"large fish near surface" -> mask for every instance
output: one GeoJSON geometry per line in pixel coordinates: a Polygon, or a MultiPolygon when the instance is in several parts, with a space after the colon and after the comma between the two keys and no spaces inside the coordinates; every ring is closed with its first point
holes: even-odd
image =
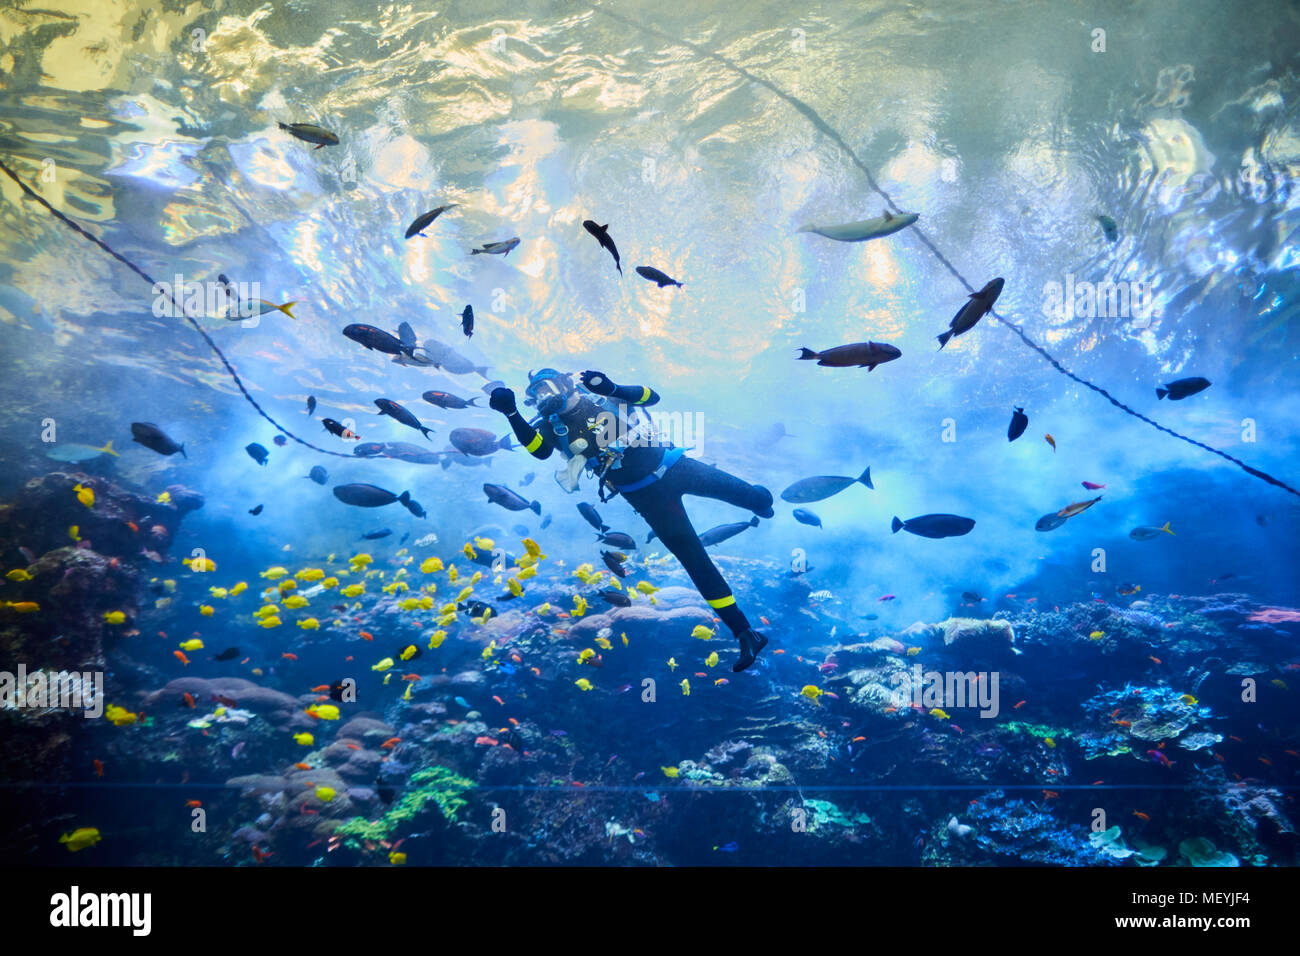
{"type": "Polygon", "coordinates": [[[517,236],[508,240],[485,243],[482,247],[471,250],[471,254],[474,255],[482,253],[487,254],[508,256],[509,252],[519,245],[521,241],[517,236]]]}
{"type": "Polygon", "coordinates": [[[718,544],[735,536],[749,528],[758,526],[759,520],[756,515],[748,522],[737,522],[717,526],[706,531],[699,536],[700,542],[706,547],[718,544]]]}
{"type": "Polygon", "coordinates": [[[405,238],[409,239],[416,235],[424,236],[423,230],[432,224],[442,213],[451,208],[458,205],[457,203],[451,203],[435,208],[420,215],[409,225],[405,233],[405,238]]]}
{"type": "Polygon", "coordinates": [[[1018,438],[1022,436],[1029,423],[1029,418],[1025,415],[1022,407],[1015,407],[1011,421],[1008,428],[1007,438],[1010,443],[1018,438]]]}
{"type": "Polygon", "coordinates": [[[1098,496],[1093,499],[1072,503],[1059,511],[1058,515],[1067,519],[1081,513],[1089,508],[1097,502],[1101,500],[1102,496],[1098,496]]]}
{"type": "Polygon", "coordinates": [[[577,508],[584,520],[588,522],[598,532],[602,534],[610,530],[608,525],[604,523],[593,505],[585,502],[577,504],[577,508]]]}
{"type": "Polygon", "coordinates": [[[442,450],[440,464],[444,471],[453,464],[469,467],[478,466],[490,466],[492,461],[491,457],[478,457],[466,454],[453,446],[449,445],[442,450]]]}
{"type": "Polygon", "coordinates": [[[477,366],[470,360],[459,353],[449,345],[436,339],[426,338],[419,350],[429,359],[434,366],[452,374],[467,374],[476,372],[485,377],[488,370],[488,366],[477,366]]]}
{"type": "Polygon", "coordinates": [[[1057,512],[1052,512],[1041,517],[1036,523],[1035,530],[1041,532],[1045,532],[1053,530],[1063,525],[1069,518],[1063,517],[1057,512]]]}
{"type": "Polygon", "coordinates": [[[393,355],[410,355],[413,347],[402,343],[401,339],[376,327],[364,324],[350,324],[341,331],[343,335],[370,350],[374,350],[393,355]]]}
{"type": "Polygon", "coordinates": [[[355,483],[335,486],[332,490],[336,498],[346,504],[361,507],[380,507],[399,502],[405,506],[410,499],[409,491],[404,491],[400,496],[371,484],[355,483]]]}
{"type": "Polygon", "coordinates": [[[674,279],[655,267],[649,266],[640,266],[635,269],[637,274],[650,281],[655,282],[658,287],[661,288],[668,286],[682,287],[683,283],[674,279]]]}
{"type": "Polygon", "coordinates": [[[459,397],[445,392],[431,390],[423,393],[422,397],[427,402],[441,408],[455,410],[476,407],[477,396],[468,400],[459,397]]]}
{"type": "Polygon", "coordinates": [[[448,438],[452,445],[463,454],[474,456],[488,456],[499,450],[513,450],[508,434],[499,439],[490,432],[482,429],[460,427],[452,430],[448,438]]]}
{"type": "Polygon", "coordinates": [[[387,399],[378,399],[373,402],[379,409],[381,415],[386,415],[403,424],[422,432],[428,440],[432,440],[433,430],[426,427],[408,410],[404,406],[387,399]]]}
{"type": "Polygon", "coordinates": [[[111,440],[101,447],[63,442],[56,443],[55,446],[46,451],[45,456],[51,460],[68,463],[79,463],[97,458],[106,454],[115,457],[120,457],[119,453],[113,449],[111,440]]]}
{"type": "Polygon", "coordinates": [[[501,485],[485,483],[483,489],[487,496],[489,501],[509,510],[516,511],[530,510],[540,516],[541,512],[541,506],[539,502],[534,500],[531,503],[515,492],[501,485]]]}
{"type": "Polygon", "coordinates": [[[620,256],[616,247],[608,232],[609,224],[601,225],[590,219],[582,221],[584,229],[597,239],[601,247],[607,250],[615,261],[617,269],[621,276],[621,267],[620,256]]]}
{"type": "Polygon", "coordinates": [[[934,539],[965,535],[971,531],[975,524],[974,519],[950,514],[928,514],[904,521],[895,516],[892,521],[891,528],[893,533],[904,530],[916,535],[934,539]]]}
{"type": "Polygon", "coordinates": [[[959,310],[951,321],[949,329],[936,337],[940,343],[940,351],[946,345],[950,338],[961,335],[973,328],[984,315],[991,311],[1004,286],[1004,279],[999,277],[989,281],[979,292],[971,293],[967,301],[959,310]]]}
{"type": "Polygon", "coordinates": [[[187,459],[183,444],[178,444],[157,426],[151,423],[135,422],[130,425],[134,441],[162,455],[169,456],[179,452],[187,459]]]}
{"type": "Polygon", "coordinates": [[[328,479],[328,474],[326,469],[322,466],[317,465],[312,468],[307,476],[305,477],[320,485],[324,485],[328,479]]]}
{"type": "Polygon", "coordinates": [[[1166,522],[1163,526],[1158,527],[1152,526],[1140,526],[1135,528],[1129,533],[1129,537],[1134,540],[1141,541],[1156,539],[1162,532],[1174,537],[1174,533],[1170,528],[1170,522],[1166,522]]]}
{"type": "Polygon", "coordinates": [[[326,146],[338,145],[339,139],[336,134],[317,125],[306,123],[298,123],[286,124],[281,121],[278,125],[280,129],[288,132],[296,138],[314,144],[317,150],[326,146]]]}
{"type": "Polygon", "coordinates": [[[1168,383],[1162,388],[1157,387],[1156,392],[1158,399],[1163,399],[1167,397],[1171,400],[1181,400],[1207,389],[1213,383],[1202,377],[1191,377],[1168,383]]]}
{"type": "Polygon", "coordinates": [[[919,214],[909,213],[892,214],[885,209],[880,217],[837,225],[822,226],[810,224],[798,229],[802,233],[813,233],[841,242],[860,242],[891,235],[915,223],[919,218],[919,214]]]}
{"type": "Polygon", "coordinates": [[[901,351],[893,345],[868,341],[834,347],[820,352],[805,348],[801,348],[798,358],[802,361],[816,359],[819,366],[836,367],[867,367],[870,372],[878,365],[897,359],[901,356],[901,351]]]}
{"type": "Polygon", "coordinates": [[[425,447],[402,442],[388,442],[383,444],[381,454],[385,457],[410,463],[431,465],[440,463],[442,455],[425,447]]]}
{"type": "Polygon", "coordinates": [[[861,475],[855,478],[836,476],[816,476],[799,480],[782,491],[780,497],[787,502],[796,503],[810,503],[826,499],[846,489],[854,483],[861,483],[870,489],[874,489],[870,475],[870,466],[861,475]]]}

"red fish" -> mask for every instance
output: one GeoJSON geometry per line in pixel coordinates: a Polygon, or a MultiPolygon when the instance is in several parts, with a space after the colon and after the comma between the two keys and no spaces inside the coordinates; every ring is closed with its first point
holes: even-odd
{"type": "Polygon", "coordinates": [[[891,601],[896,599],[896,595],[892,594],[888,594],[878,598],[878,602],[884,602],[891,601]]]}
{"type": "Polygon", "coordinates": [[[500,705],[504,706],[504,702],[502,698],[498,695],[493,695],[492,699],[500,705]]]}
{"type": "Polygon", "coordinates": [[[185,806],[190,809],[199,808],[202,806],[201,801],[197,800],[191,800],[186,802],[185,806]]]}
{"type": "Polygon", "coordinates": [[[1149,822],[1151,818],[1149,815],[1143,812],[1134,810],[1133,815],[1139,819],[1145,822],[1149,822]]]}
{"type": "Polygon", "coordinates": [[[1018,710],[1028,702],[1026,700],[1022,700],[1013,706],[1013,710],[1018,710]]]}
{"type": "Polygon", "coordinates": [[[102,761],[94,758],[93,763],[97,777],[103,778],[104,774],[104,767],[102,761]]]}
{"type": "Polygon", "coordinates": [[[1106,484],[1098,484],[1083,480],[1082,485],[1086,490],[1101,490],[1106,488],[1106,484]]]}
{"type": "Polygon", "coordinates": [[[401,738],[397,737],[391,737],[380,745],[380,749],[386,749],[390,750],[395,748],[401,741],[401,738]]]}
{"type": "Polygon", "coordinates": [[[311,688],[310,687],[310,691],[314,693],[324,693],[330,690],[330,685],[318,685],[311,688]]]}
{"type": "Polygon", "coordinates": [[[500,743],[496,739],[488,736],[478,736],[475,741],[475,745],[496,746],[500,743]]]}
{"type": "Polygon", "coordinates": [[[184,692],[183,697],[185,704],[191,709],[195,709],[196,705],[196,701],[192,694],[188,692],[184,692]]]}
{"type": "Polygon", "coordinates": [[[274,855],[272,852],[259,850],[261,849],[254,844],[252,847],[252,854],[255,860],[259,865],[267,859],[274,855]]]}
{"type": "Polygon", "coordinates": [[[227,696],[218,694],[214,694],[211,698],[214,702],[221,704],[227,707],[237,707],[237,701],[227,696]]]}
{"type": "Polygon", "coordinates": [[[297,661],[298,659],[297,655],[292,653],[287,652],[282,654],[282,659],[297,661]]]}
{"type": "Polygon", "coordinates": [[[180,661],[183,665],[187,666],[191,662],[181,650],[172,651],[174,657],[180,661]]]}
{"type": "Polygon", "coordinates": [[[1146,751],[1146,755],[1155,762],[1167,768],[1172,768],[1175,762],[1171,761],[1163,752],[1154,749],[1146,751]]]}
{"type": "Polygon", "coordinates": [[[373,635],[369,632],[365,631],[360,631],[359,636],[364,640],[373,642],[373,635]]]}

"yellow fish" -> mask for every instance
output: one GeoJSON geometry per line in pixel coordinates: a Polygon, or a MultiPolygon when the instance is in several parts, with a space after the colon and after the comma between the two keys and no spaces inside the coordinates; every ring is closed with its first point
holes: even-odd
{"type": "Polygon", "coordinates": [[[436,630],[430,635],[429,648],[434,649],[438,648],[446,638],[446,632],[443,630],[436,630]]]}
{"type": "Polygon", "coordinates": [[[418,652],[418,648],[413,644],[412,644],[405,647],[399,654],[400,659],[404,661],[408,661],[415,657],[418,652]]]}
{"type": "Polygon", "coordinates": [[[269,615],[260,619],[259,626],[268,629],[280,626],[282,622],[278,616],[274,615],[269,615]]]}
{"type": "Polygon", "coordinates": [[[227,589],[219,587],[210,587],[209,589],[210,593],[214,598],[223,599],[227,597],[229,593],[227,589]]]}
{"type": "Polygon", "coordinates": [[[188,652],[192,652],[203,649],[204,645],[202,640],[195,638],[182,642],[179,646],[181,650],[188,652]]]}
{"type": "Polygon", "coordinates": [[[928,712],[930,716],[946,720],[951,720],[950,715],[940,708],[933,708],[928,712]]]}
{"type": "Polygon", "coordinates": [[[588,607],[586,600],[580,595],[574,594],[574,609],[572,613],[572,617],[580,617],[584,615],[588,607]]]}
{"type": "Polygon", "coordinates": [[[451,603],[458,604],[466,600],[473,592],[473,586],[464,587],[455,599],[451,603]]]}
{"type": "Polygon", "coordinates": [[[710,654],[705,660],[705,665],[711,668],[717,665],[720,660],[716,651],[710,654]]]}
{"type": "Polygon", "coordinates": [[[412,698],[413,682],[407,682],[406,690],[402,696],[402,699],[409,702],[412,698]]]}
{"type": "Polygon", "coordinates": [[[81,542],[81,538],[79,534],[79,525],[71,525],[68,532],[71,539],[77,542],[81,542]]]}
{"type": "Polygon", "coordinates": [[[233,596],[237,596],[243,593],[247,588],[246,582],[240,581],[231,588],[229,590],[229,595],[233,596]]]}
{"type": "Polygon", "coordinates": [[[273,604],[267,604],[259,608],[253,615],[254,617],[259,618],[275,615],[278,613],[278,608],[273,604]]]}
{"type": "Polygon", "coordinates": [[[290,579],[286,579],[279,582],[277,589],[279,593],[283,594],[297,589],[297,582],[290,579]]]}
{"type": "Polygon", "coordinates": [[[525,567],[518,572],[516,576],[520,581],[529,579],[536,576],[537,572],[535,567],[525,567]]]}
{"type": "Polygon", "coordinates": [[[665,776],[670,779],[678,779],[679,771],[676,766],[666,767],[668,766],[661,766],[661,770],[665,776]]]}
{"type": "Polygon", "coordinates": [[[612,649],[612,644],[607,638],[598,636],[595,640],[596,644],[603,649],[612,649]]]}
{"type": "Polygon", "coordinates": [[[714,635],[715,631],[708,628],[702,625],[696,625],[691,633],[691,637],[703,640],[710,640],[714,635]]]}
{"type": "Polygon", "coordinates": [[[79,483],[74,486],[74,491],[79,502],[89,509],[93,506],[95,498],[93,489],[79,483]]]}
{"type": "Polygon", "coordinates": [[[320,626],[319,620],[314,617],[308,617],[297,622],[297,624],[301,629],[308,630],[317,630],[320,626]]]}
{"type": "Polygon", "coordinates": [[[922,648],[918,646],[907,647],[906,654],[907,656],[912,657],[917,656],[921,652],[922,648]]]}
{"type": "Polygon", "coordinates": [[[299,571],[295,576],[296,579],[302,581],[317,581],[322,580],[325,576],[324,570],[317,568],[309,568],[299,571]]]}
{"type": "Polygon", "coordinates": [[[371,668],[373,671],[382,672],[386,671],[392,668],[395,664],[394,660],[390,657],[383,659],[371,668]]]}
{"type": "Polygon", "coordinates": [[[317,787],[315,793],[316,797],[323,802],[330,802],[334,799],[336,792],[333,788],[323,785],[317,787]]]}
{"type": "Polygon", "coordinates": [[[425,574],[428,574],[443,570],[444,565],[440,558],[435,556],[428,558],[420,564],[420,571],[425,574]]]}
{"type": "Polygon", "coordinates": [[[1190,694],[1182,694],[1179,699],[1184,703],[1190,706],[1198,704],[1197,698],[1190,694]]]}
{"type": "Polygon", "coordinates": [[[536,608],[535,610],[537,614],[543,616],[550,613],[551,607],[550,602],[546,602],[536,608]]]}
{"type": "Polygon", "coordinates": [[[495,540],[484,537],[475,537],[473,542],[475,547],[483,551],[492,551],[495,547],[495,540]]]}
{"type": "Polygon", "coordinates": [[[365,553],[360,553],[348,559],[351,565],[363,567],[370,565],[373,561],[372,555],[365,553]]]}
{"type": "Polygon", "coordinates": [[[282,566],[273,566],[260,574],[261,577],[271,581],[275,581],[285,577],[289,574],[288,570],[282,566]]]}
{"type": "Polygon", "coordinates": [[[137,718],[137,714],[128,711],[120,706],[111,704],[106,708],[105,715],[109,721],[118,727],[124,726],[136,722],[137,718]]]}
{"type": "Polygon", "coordinates": [[[670,657],[667,662],[667,666],[670,668],[670,672],[675,670],[678,665],[674,658],[670,657]]]}
{"type": "Polygon", "coordinates": [[[1056,746],[1055,740],[1051,737],[1043,737],[1044,744],[1050,748],[1054,749],[1056,746]]]}
{"type": "Polygon", "coordinates": [[[206,573],[216,571],[217,567],[214,561],[208,558],[195,558],[193,559],[183,559],[182,563],[189,567],[193,573],[206,573]]]}
{"type": "Polygon", "coordinates": [[[114,611],[106,612],[103,616],[106,622],[113,625],[120,625],[125,623],[126,617],[123,611],[118,610],[114,611]]]}
{"type": "Polygon", "coordinates": [[[213,616],[215,610],[213,606],[204,604],[206,605],[200,605],[199,612],[202,616],[209,617],[213,616]]]}
{"type": "Polygon", "coordinates": [[[683,679],[679,686],[681,687],[684,696],[689,696],[691,691],[690,685],[688,679],[683,679]]]}
{"type": "Polygon", "coordinates": [[[472,561],[477,557],[477,553],[471,543],[467,542],[462,550],[468,559],[472,561]]]}
{"type": "Polygon", "coordinates": [[[311,746],[314,742],[314,738],[312,734],[306,732],[302,732],[293,735],[293,739],[299,744],[303,746],[311,746]]]}
{"type": "Polygon", "coordinates": [[[24,582],[32,580],[33,576],[24,569],[13,569],[5,575],[8,580],[15,582],[24,582]]]}
{"type": "Polygon", "coordinates": [[[340,716],[340,712],[337,706],[330,704],[314,705],[308,708],[306,712],[310,715],[319,719],[326,720],[338,720],[340,716]]]}
{"type": "Polygon", "coordinates": [[[391,865],[404,865],[407,860],[407,854],[399,851],[391,851],[389,854],[389,860],[391,865]]]}
{"type": "Polygon", "coordinates": [[[284,599],[282,603],[284,607],[291,609],[300,609],[309,605],[309,600],[299,595],[290,595],[284,599]]]}
{"type": "Polygon", "coordinates": [[[507,586],[511,594],[517,597],[523,596],[523,588],[517,577],[512,577],[507,580],[507,586]]]}
{"type": "Polygon", "coordinates": [[[328,590],[338,586],[340,582],[338,578],[334,576],[330,576],[321,581],[322,588],[328,590]]]}
{"type": "Polygon", "coordinates": [[[621,632],[621,640],[624,647],[627,647],[629,644],[629,640],[625,632],[621,632]]]}
{"type": "Polygon", "coordinates": [[[1105,635],[1103,631],[1099,630],[1095,630],[1089,634],[1089,638],[1094,641],[1101,640],[1105,635]]]}
{"type": "Polygon", "coordinates": [[[164,491],[156,497],[156,502],[159,503],[167,504],[171,502],[171,497],[169,491],[164,491]]]}
{"type": "Polygon", "coordinates": [[[636,590],[643,594],[648,595],[656,593],[658,589],[657,587],[646,581],[639,581],[636,586],[636,590]]]}
{"type": "Polygon", "coordinates": [[[583,664],[592,659],[596,656],[596,652],[590,648],[585,648],[580,652],[577,663],[583,664]]]}
{"type": "Polygon", "coordinates": [[[531,557],[536,558],[541,555],[540,547],[536,541],[530,538],[523,538],[522,543],[527,553],[531,557]]]}
{"type": "Polygon", "coordinates": [[[1269,682],[1274,686],[1280,688],[1278,689],[1289,690],[1288,686],[1283,680],[1279,679],[1274,679],[1269,682]]]}
{"type": "Polygon", "coordinates": [[[353,598],[365,593],[365,584],[358,583],[342,588],[340,592],[344,597],[353,598]]]}
{"type": "Polygon", "coordinates": [[[807,698],[820,706],[819,698],[824,693],[821,689],[814,685],[806,685],[800,690],[801,695],[807,698]]]}
{"type": "Polygon", "coordinates": [[[585,692],[591,690],[593,686],[587,678],[581,678],[575,681],[575,685],[585,692]]]}
{"type": "Polygon", "coordinates": [[[398,605],[401,609],[410,611],[418,609],[420,606],[420,599],[412,597],[402,600],[398,605]]]}
{"type": "Polygon", "coordinates": [[[102,839],[100,833],[97,828],[83,827],[75,830],[71,833],[65,833],[59,838],[59,842],[67,846],[70,852],[77,852],[88,847],[92,847],[102,839]]]}

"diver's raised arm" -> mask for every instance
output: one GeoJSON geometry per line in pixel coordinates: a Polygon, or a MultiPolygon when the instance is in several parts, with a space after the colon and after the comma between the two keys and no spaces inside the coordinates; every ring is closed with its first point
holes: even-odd
{"type": "Polygon", "coordinates": [[[550,457],[553,447],[538,430],[534,429],[518,412],[513,391],[508,388],[501,387],[493,390],[489,399],[489,404],[492,409],[505,415],[517,439],[531,455],[541,460],[550,457]]]}
{"type": "Polygon", "coordinates": [[[619,386],[612,382],[603,372],[589,370],[582,373],[581,380],[584,387],[594,394],[612,398],[626,404],[641,406],[655,405],[661,397],[647,386],[619,386]]]}

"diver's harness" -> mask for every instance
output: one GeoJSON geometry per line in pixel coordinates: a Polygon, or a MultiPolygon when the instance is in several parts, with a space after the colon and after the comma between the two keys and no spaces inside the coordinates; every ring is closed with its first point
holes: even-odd
{"type": "MultiPolygon", "coordinates": [[[[658,467],[651,473],[628,485],[617,487],[608,480],[608,472],[620,466],[626,448],[617,442],[601,445],[597,453],[589,457],[582,454],[587,449],[587,438],[579,437],[571,444],[565,440],[570,430],[561,412],[556,412],[536,419],[531,425],[535,428],[544,420],[559,441],[556,445],[569,461],[568,467],[556,473],[556,480],[566,492],[572,493],[577,490],[579,476],[584,473],[597,479],[600,502],[605,503],[619,494],[642,489],[660,479],[684,455],[685,449],[673,447],[666,450],[658,467]]],[[[653,425],[648,421],[638,420],[642,410],[634,406],[625,406],[629,411],[622,416],[629,424],[629,437],[635,437],[643,432],[653,437],[653,425]]],[[[581,398],[602,413],[608,414],[617,422],[620,417],[618,408],[605,397],[576,388],[581,398]]],[[[579,405],[568,414],[586,414],[588,410],[579,405]]],[[[598,416],[587,415],[589,422],[598,416]]],[[[596,434],[597,429],[594,425],[589,430],[596,434]]]]}

